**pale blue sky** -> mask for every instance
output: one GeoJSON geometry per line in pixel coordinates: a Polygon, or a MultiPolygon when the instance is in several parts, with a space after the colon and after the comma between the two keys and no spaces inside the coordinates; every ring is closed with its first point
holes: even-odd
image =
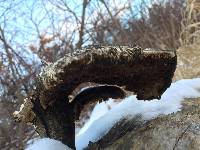
{"type": "MultiPolygon", "coordinates": [[[[49,0],[53,2],[51,3],[47,0],[7,0],[5,1],[0,1],[0,25],[6,32],[6,36],[11,43],[23,43],[23,45],[29,44],[31,41],[34,42],[34,39],[37,39],[37,30],[36,25],[40,31],[45,32],[50,32],[54,30],[51,28],[60,29],[61,32],[64,30],[59,28],[66,25],[65,29],[67,29],[75,27],[75,20],[73,16],[67,12],[62,11],[58,11],[58,9],[52,5],[55,1],[49,0]],[[67,24],[63,25],[61,23],[64,18],[68,20],[67,24]],[[49,19],[53,16],[53,20],[49,19]]],[[[78,18],[81,14],[81,8],[82,0],[63,0],[70,8],[78,14],[78,18]]],[[[86,17],[87,19],[95,16],[94,13],[91,15],[89,14],[97,8],[97,0],[91,0],[90,10],[88,9],[86,17]]],[[[139,6],[142,0],[129,0],[133,6],[134,13],[137,13],[137,6],[139,6]]],[[[128,0],[113,0],[118,6],[122,5],[128,0]]],[[[126,13],[121,16],[124,18],[130,14],[126,13]]],[[[111,3],[111,0],[106,2],[111,3]]],[[[56,1],[59,4],[60,1],[56,1]]],[[[62,6],[63,4],[58,5],[62,6]]],[[[115,4],[113,3],[111,6],[115,4]]]]}

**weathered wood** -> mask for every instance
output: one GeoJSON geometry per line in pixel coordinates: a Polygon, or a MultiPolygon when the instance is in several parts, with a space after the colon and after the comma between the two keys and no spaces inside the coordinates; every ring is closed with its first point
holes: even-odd
{"type": "Polygon", "coordinates": [[[91,143],[87,149],[88,150],[97,150],[101,149],[108,150],[119,150],[123,149],[132,150],[199,150],[200,148],[200,98],[196,99],[188,99],[183,102],[183,107],[182,111],[172,114],[166,116],[162,116],[146,122],[142,120],[140,116],[137,116],[131,120],[124,120],[120,122],[111,129],[109,133],[96,143],[91,143]]]}
{"type": "Polygon", "coordinates": [[[36,127],[37,132],[42,136],[47,136],[61,141],[70,147],[75,148],[74,143],[75,133],[74,120],[79,117],[80,111],[83,105],[93,100],[93,96],[97,100],[101,99],[105,100],[109,97],[114,98],[122,98],[130,91],[136,93],[138,99],[144,99],[148,100],[160,97],[166,89],[170,86],[176,66],[176,55],[175,51],[170,51],[147,49],[144,50],[138,47],[118,46],[102,46],[98,47],[91,47],[84,49],[78,50],[72,54],[68,54],[53,64],[48,65],[39,75],[37,79],[36,88],[28,99],[29,105],[24,106],[20,112],[15,113],[15,117],[26,122],[32,122],[36,127]],[[76,87],[85,82],[95,83],[102,86],[98,86],[91,87],[82,91],[81,94],[74,97],[72,96],[76,87]],[[81,100],[80,95],[84,96],[85,101],[81,100]],[[27,110],[27,106],[31,106],[27,110]],[[108,92],[105,92],[105,87],[108,92]],[[122,86],[125,88],[120,88],[122,86]]]}

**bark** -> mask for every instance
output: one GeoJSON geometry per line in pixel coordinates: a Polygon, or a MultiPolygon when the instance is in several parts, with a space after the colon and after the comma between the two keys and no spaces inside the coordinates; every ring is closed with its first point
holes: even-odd
{"type": "Polygon", "coordinates": [[[176,66],[176,55],[175,51],[170,51],[147,49],[144,50],[139,47],[117,46],[92,46],[85,49],[78,50],[71,54],[68,54],[64,57],[53,64],[49,64],[39,75],[36,82],[36,89],[33,90],[32,95],[25,100],[23,106],[19,112],[15,112],[14,115],[18,121],[31,122],[36,126],[36,130],[41,136],[45,136],[59,140],[66,144],[71,148],[75,148],[74,142],[75,140],[75,128],[74,121],[79,118],[80,112],[84,105],[92,101],[105,100],[109,98],[123,98],[131,92],[137,93],[137,98],[150,100],[155,98],[159,98],[166,89],[170,86],[176,66]],[[77,92],[77,87],[87,82],[92,83],[88,88],[83,88],[77,92]]]}

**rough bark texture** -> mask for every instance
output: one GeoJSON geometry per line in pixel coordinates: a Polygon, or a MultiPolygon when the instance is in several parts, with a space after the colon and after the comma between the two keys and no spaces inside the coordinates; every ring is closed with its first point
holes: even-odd
{"type": "Polygon", "coordinates": [[[157,118],[147,122],[143,121],[140,117],[136,117],[129,121],[124,121],[113,127],[109,133],[99,141],[95,143],[90,143],[88,150],[97,150],[101,149],[110,150],[122,150],[120,149],[133,150],[199,150],[200,148],[200,99],[189,99],[184,101],[182,111],[177,113],[157,118]]]}
{"type": "Polygon", "coordinates": [[[143,50],[139,47],[117,46],[101,46],[99,47],[90,47],[86,49],[77,50],[76,52],[67,55],[53,64],[48,65],[39,75],[37,80],[36,87],[33,91],[33,93],[24,103],[24,107],[21,108],[20,112],[16,112],[15,116],[19,121],[21,120],[25,122],[32,122],[36,127],[37,132],[42,136],[47,136],[51,138],[57,139],[68,145],[69,147],[74,148],[75,129],[74,121],[79,118],[80,111],[84,105],[92,101],[101,99],[105,100],[110,97],[113,98],[123,98],[128,94],[127,90],[135,93],[139,99],[145,99],[149,100],[155,98],[160,98],[164,91],[170,86],[176,66],[176,55],[175,51],[170,51],[147,49],[143,50]],[[95,83],[90,87],[77,92],[77,88],[83,83],[88,83],[86,82],[95,83]],[[74,93],[78,93],[75,96],[74,93]],[[121,86],[126,86],[122,88],[121,86]]]}

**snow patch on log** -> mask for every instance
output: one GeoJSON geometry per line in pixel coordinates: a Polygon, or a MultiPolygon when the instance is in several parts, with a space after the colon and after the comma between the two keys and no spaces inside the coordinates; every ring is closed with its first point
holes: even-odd
{"type": "MultiPolygon", "coordinates": [[[[182,105],[182,101],[187,98],[196,98],[200,97],[200,78],[195,79],[188,79],[182,80],[172,83],[171,87],[167,89],[165,93],[162,95],[161,100],[144,101],[142,100],[138,101],[135,95],[125,98],[120,104],[116,105],[109,110],[102,109],[102,106],[99,104],[96,105],[89,121],[85,125],[79,132],[79,133],[76,137],[76,149],[81,150],[86,147],[91,142],[95,142],[102,138],[116,123],[125,118],[130,120],[139,114],[144,120],[149,120],[157,117],[161,115],[165,115],[169,114],[174,113],[181,110],[182,105]],[[107,112],[106,113],[98,112],[102,110],[107,112]],[[103,114],[101,115],[103,116],[99,115],[98,114],[103,114]]],[[[106,103],[103,104],[107,105],[106,103]]]]}

